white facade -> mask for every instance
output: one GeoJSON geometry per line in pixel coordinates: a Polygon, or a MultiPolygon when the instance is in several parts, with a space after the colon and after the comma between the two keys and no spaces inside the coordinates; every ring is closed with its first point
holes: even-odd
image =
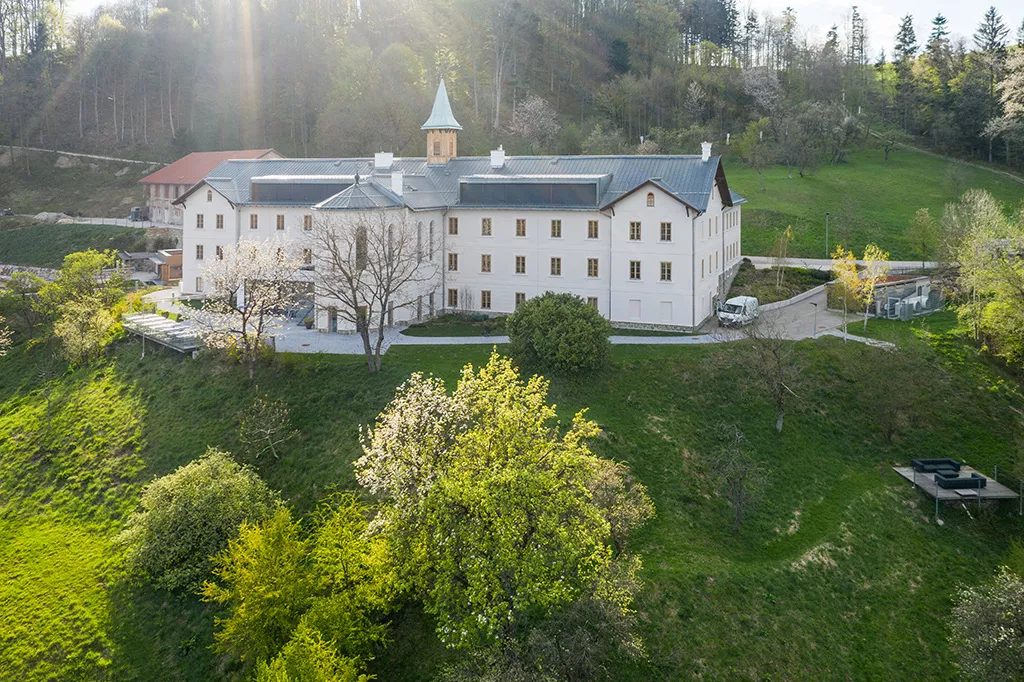
{"type": "MultiPolygon", "coordinates": [[[[453,208],[446,210],[413,211],[403,207],[404,220],[422,230],[422,241],[436,268],[435,282],[408,296],[408,305],[394,310],[393,323],[404,324],[449,310],[502,314],[514,311],[518,297],[528,299],[548,291],[573,293],[593,302],[604,316],[614,323],[694,329],[714,314],[716,297],[722,297],[741,258],[740,206],[725,206],[715,185],[707,210],[701,214],[650,182],[622,198],[604,210],[565,210],[453,208]],[[517,221],[525,221],[525,236],[517,236],[517,221]],[[552,221],[560,221],[560,236],[552,236],[552,221]],[[458,221],[457,233],[450,233],[450,218],[458,221]]],[[[272,243],[283,242],[298,250],[304,240],[304,220],[315,213],[313,207],[234,205],[216,191],[203,184],[184,201],[182,293],[205,293],[201,270],[206,260],[217,257],[217,246],[226,247],[242,239],[272,243]]],[[[317,300],[316,328],[325,331],[351,331],[351,325],[330,313],[331,301],[317,300]]],[[[374,176],[379,183],[388,184],[385,178],[374,176]]]]}
{"type": "Polygon", "coordinates": [[[591,301],[611,322],[695,328],[714,313],[714,300],[728,284],[729,272],[740,263],[739,206],[724,208],[720,202],[701,215],[651,184],[627,196],[607,211],[576,211],[453,209],[444,214],[445,240],[444,283],[446,305],[457,297],[455,308],[490,313],[511,313],[515,308],[517,294],[528,299],[548,291],[572,293],[591,301]],[[458,234],[450,234],[449,219],[458,218],[458,234]],[[525,236],[519,236],[518,221],[525,221],[525,236]],[[653,196],[653,206],[649,206],[649,194],[653,196]],[[453,263],[448,254],[458,256],[453,263]]]}

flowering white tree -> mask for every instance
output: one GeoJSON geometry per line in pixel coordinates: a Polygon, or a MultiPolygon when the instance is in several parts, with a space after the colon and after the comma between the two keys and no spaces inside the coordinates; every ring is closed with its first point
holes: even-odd
{"type": "Polygon", "coordinates": [[[6,353],[11,341],[12,332],[7,326],[3,325],[5,318],[0,315],[0,358],[7,354],[6,353]]]}
{"type": "Polygon", "coordinates": [[[250,379],[254,378],[260,353],[268,335],[286,323],[283,311],[297,299],[300,287],[295,280],[300,261],[283,245],[242,240],[235,245],[224,248],[223,255],[207,262],[203,270],[203,279],[211,288],[211,297],[203,307],[189,315],[195,321],[204,340],[211,347],[224,349],[237,348],[243,363],[247,367],[250,379]]]}
{"type": "Polygon", "coordinates": [[[363,211],[322,212],[314,218],[307,242],[313,265],[312,276],[316,289],[318,307],[336,312],[339,318],[350,322],[361,336],[369,373],[380,370],[385,328],[393,322],[394,311],[416,304],[417,299],[432,291],[438,267],[428,256],[434,250],[425,241],[420,226],[411,225],[404,210],[363,211]],[[371,328],[375,335],[371,341],[371,328]]]}

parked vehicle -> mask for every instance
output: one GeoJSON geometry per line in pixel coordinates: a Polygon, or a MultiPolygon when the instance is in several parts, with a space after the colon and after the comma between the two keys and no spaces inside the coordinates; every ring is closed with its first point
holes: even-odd
{"type": "Polygon", "coordinates": [[[757,297],[747,296],[739,296],[728,299],[718,310],[718,321],[724,326],[738,326],[747,324],[754,321],[759,316],[759,303],[757,297]]]}
{"type": "Polygon", "coordinates": [[[12,209],[10,208],[6,208],[1,210],[0,211],[0,216],[13,216],[14,214],[12,209]]]}
{"type": "Polygon", "coordinates": [[[148,207],[141,207],[137,206],[132,208],[128,220],[134,222],[149,220],[148,211],[148,207]]]}

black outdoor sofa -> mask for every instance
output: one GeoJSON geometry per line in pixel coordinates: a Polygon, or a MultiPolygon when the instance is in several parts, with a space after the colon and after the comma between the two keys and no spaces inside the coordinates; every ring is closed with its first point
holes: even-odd
{"type": "Polygon", "coordinates": [[[961,463],[956,460],[949,458],[934,458],[930,459],[924,458],[922,459],[912,459],[912,466],[915,471],[921,473],[952,472],[959,472],[961,468],[961,463]]]}
{"type": "Polygon", "coordinates": [[[946,489],[978,489],[985,488],[987,484],[986,477],[975,472],[968,476],[961,477],[956,473],[952,473],[936,472],[934,479],[938,487],[946,489]]]}

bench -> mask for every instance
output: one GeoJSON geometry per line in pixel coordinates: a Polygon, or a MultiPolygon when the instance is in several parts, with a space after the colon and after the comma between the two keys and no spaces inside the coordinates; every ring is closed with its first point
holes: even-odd
{"type": "Polygon", "coordinates": [[[912,459],[911,463],[914,470],[920,473],[933,473],[941,471],[957,472],[960,471],[961,465],[959,461],[949,458],[923,458],[919,459],[912,459]]]}
{"type": "Polygon", "coordinates": [[[985,476],[977,473],[973,473],[968,477],[961,477],[957,474],[948,474],[938,471],[935,475],[935,481],[938,487],[945,489],[978,489],[985,488],[987,484],[987,480],[985,476]]]}

